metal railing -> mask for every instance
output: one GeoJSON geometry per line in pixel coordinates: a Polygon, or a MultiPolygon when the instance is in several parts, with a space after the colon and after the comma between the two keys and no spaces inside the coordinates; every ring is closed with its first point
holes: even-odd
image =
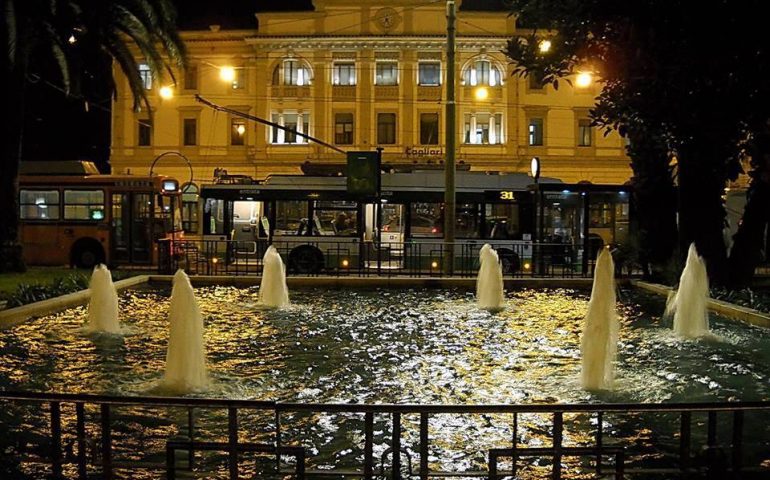
{"type": "MultiPolygon", "coordinates": [[[[166,471],[167,478],[174,479],[179,469],[195,470],[195,453],[216,450],[227,453],[229,479],[237,479],[240,471],[240,454],[244,452],[263,453],[275,457],[277,473],[298,478],[343,475],[367,479],[384,478],[397,480],[414,477],[422,479],[451,476],[498,478],[517,475],[520,458],[551,458],[550,478],[559,479],[565,475],[562,464],[563,457],[575,456],[591,459],[596,476],[610,474],[617,479],[629,475],[663,474],[670,477],[744,478],[748,475],[770,475],[770,467],[760,460],[757,464],[747,465],[744,458],[744,429],[746,412],[770,413],[770,402],[650,404],[544,404],[522,405],[409,405],[387,404],[311,404],[242,400],[150,397],[123,397],[76,394],[56,394],[17,392],[0,392],[0,403],[49,404],[48,454],[46,458],[22,458],[22,462],[47,463],[54,478],[63,478],[63,468],[68,462],[77,465],[77,478],[86,480],[96,466],[102,479],[113,479],[117,463],[113,459],[112,413],[117,407],[138,406],[160,410],[174,407],[187,409],[187,439],[167,439],[164,464],[140,467],[166,471]],[[486,450],[487,469],[449,472],[430,469],[431,444],[429,420],[436,415],[502,415],[510,418],[512,436],[508,447],[492,446],[486,450]],[[317,422],[320,415],[355,415],[363,417],[363,464],[353,469],[307,469],[308,452],[301,445],[303,438],[288,438],[283,425],[284,419],[303,413],[317,422]],[[626,460],[634,454],[634,445],[605,430],[605,418],[609,415],[632,415],[646,412],[656,414],[675,414],[679,416],[677,459],[672,464],[663,466],[627,468],[626,460]],[[202,410],[227,411],[226,442],[198,441],[195,437],[195,412],[202,410]],[[550,445],[528,446],[521,441],[523,433],[518,421],[527,413],[550,416],[550,445]],[[240,441],[241,434],[247,433],[239,425],[239,417],[248,412],[260,412],[273,419],[271,441],[265,442],[240,441]],[[592,443],[574,446],[565,444],[565,415],[585,415],[597,420],[592,443]],[[62,445],[62,404],[74,404],[76,413],[76,453],[73,460],[65,460],[62,445]],[[86,406],[98,407],[100,430],[98,461],[89,461],[86,449],[86,406]],[[414,473],[409,451],[404,449],[404,416],[419,416],[417,450],[420,465],[414,473]],[[374,452],[375,417],[389,419],[390,429],[388,447],[382,455],[382,464],[378,470],[374,452]],[[706,414],[706,445],[693,445],[693,414],[706,414]],[[731,430],[727,439],[717,436],[718,417],[731,416],[731,430]],[[187,451],[187,465],[179,467],[175,454],[179,449],[187,451]],[[296,465],[289,469],[281,466],[282,456],[294,457],[296,465]],[[502,473],[499,458],[511,458],[511,465],[502,473]],[[705,455],[694,455],[694,448],[705,450],[705,455]],[[387,467],[384,461],[388,455],[391,459],[387,467]],[[615,461],[606,464],[606,457],[615,461]]],[[[749,438],[754,444],[767,445],[770,438],[749,438]]],[[[121,462],[120,469],[132,469],[131,462],[121,462]]],[[[353,447],[348,442],[340,448],[353,447]]]]}
{"type": "MultiPolygon", "coordinates": [[[[446,259],[453,258],[453,276],[474,277],[479,269],[479,251],[487,241],[497,250],[503,269],[504,276],[508,278],[535,277],[588,277],[592,275],[595,255],[584,252],[580,246],[572,244],[490,240],[473,240],[457,242],[449,246],[442,241],[420,240],[401,242],[361,242],[356,238],[327,240],[316,237],[307,240],[300,237],[296,239],[276,241],[270,244],[266,241],[205,240],[162,240],[159,245],[159,273],[168,274],[182,267],[189,273],[204,275],[257,275],[261,274],[263,254],[271,244],[278,250],[287,266],[287,275],[380,276],[438,277],[446,275],[446,259]],[[447,249],[452,249],[452,255],[444,255],[447,249]]],[[[617,265],[617,275],[629,274],[623,265],[617,265]]]]}

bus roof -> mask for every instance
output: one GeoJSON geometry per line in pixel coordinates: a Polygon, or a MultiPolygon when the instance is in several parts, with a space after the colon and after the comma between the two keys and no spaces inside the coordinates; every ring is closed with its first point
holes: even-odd
{"type": "Polygon", "coordinates": [[[178,182],[171,177],[156,175],[151,176],[141,175],[113,175],[109,174],[87,175],[24,175],[20,176],[19,183],[21,187],[35,187],[50,186],[54,187],[91,186],[110,186],[126,188],[150,188],[155,190],[163,188],[164,181],[173,181],[174,185],[174,191],[179,191],[178,182]]]}
{"type": "MultiPolygon", "coordinates": [[[[302,190],[343,191],[347,190],[347,177],[340,176],[270,175],[263,182],[251,185],[236,184],[218,185],[205,185],[201,188],[208,190],[241,190],[248,189],[271,190],[302,190]]],[[[480,172],[456,172],[456,187],[458,191],[465,191],[474,192],[486,190],[516,190],[525,191],[533,182],[529,175],[522,173],[491,175],[480,172]]],[[[427,171],[425,172],[399,173],[383,173],[381,177],[381,190],[386,191],[392,190],[405,191],[444,191],[444,173],[440,171],[427,171]]],[[[544,177],[538,180],[542,183],[562,184],[562,180],[544,177]]]]}
{"type": "Polygon", "coordinates": [[[44,176],[65,175],[98,175],[100,172],[94,163],[89,161],[24,161],[20,163],[19,175],[40,175],[44,176]]]}

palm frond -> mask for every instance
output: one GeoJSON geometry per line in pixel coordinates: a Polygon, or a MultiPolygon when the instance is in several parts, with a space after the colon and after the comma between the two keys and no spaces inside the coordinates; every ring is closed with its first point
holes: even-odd
{"type": "Polygon", "coordinates": [[[6,54],[10,65],[14,65],[16,60],[17,52],[17,44],[18,40],[17,33],[17,20],[16,15],[15,0],[4,0],[4,6],[3,10],[4,16],[4,20],[6,27],[6,32],[7,38],[5,39],[6,49],[7,49],[6,54]]]}
{"type": "Polygon", "coordinates": [[[116,32],[110,38],[105,38],[104,47],[109,54],[113,57],[120,67],[127,79],[134,101],[133,106],[135,110],[139,110],[142,105],[146,107],[148,114],[152,114],[151,108],[144,85],[138,73],[138,65],[134,56],[128,47],[116,32]]]}

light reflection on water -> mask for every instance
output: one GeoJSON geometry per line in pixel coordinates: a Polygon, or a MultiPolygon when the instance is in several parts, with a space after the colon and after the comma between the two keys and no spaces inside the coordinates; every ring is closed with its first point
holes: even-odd
{"type": "MultiPolygon", "coordinates": [[[[309,402],[488,404],[562,402],[653,402],[770,400],[770,336],[767,331],[712,318],[714,337],[688,343],[671,335],[669,322],[660,321],[661,301],[632,292],[622,292],[618,378],[615,391],[590,394],[579,388],[579,334],[588,299],[584,293],[564,290],[521,290],[508,293],[505,310],[494,315],[476,308],[472,293],[464,290],[304,290],[291,292],[292,306],[281,311],[258,307],[256,288],[209,287],[196,289],[204,319],[212,388],[199,396],[309,402]]],[[[164,367],[167,336],[167,291],[141,290],[121,295],[122,321],[131,332],[124,337],[82,336],[77,330],[85,320],[85,308],[75,308],[25,324],[0,334],[0,387],[38,391],[140,395],[152,390],[164,367]]],[[[484,466],[486,448],[510,446],[511,417],[438,415],[431,418],[432,467],[459,470],[484,466]]],[[[303,439],[316,467],[351,466],[362,460],[362,424],[360,417],[298,414],[284,418],[284,438],[303,439]]],[[[116,421],[125,431],[142,432],[116,441],[117,457],[162,461],[163,444],[170,435],[184,434],[185,412],[169,409],[160,414],[137,408],[122,408],[116,421]]],[[[642,417],[607,416],[605,428],[639,447],[635,462],[654,463],[666,453],[652,453],[650,447],[679,423],[675,415],[644,415],[651,428],[641,428],[642,417]]],[[[551,419],[546,415],[522,415],[519,440],[530,446],[550,445],[551,419]]],[[[565,417],[565,444],[590,444],[595,421],[581,414],[565,417]]],[[[241,422],[250,439],[268,441],[272,418],[244,413],[241,422]]],[[[196,427],[205,439],[223,439],[225,415],[201,414],[196,427]]],[[[405,443],[416,459],[418,417],[404,418],[405,443]]],[[[377,420],[376,457],[386,450],[389,427],[384,417],[377,420]]],[[[550,468],[548,463],[533,461],[528,466],[535,477],[550,468]]],[[[27,411],[24,422],[31,429],[45,428],[27,411]]],[[[208,456],[209,467],[221,463],[219,455],[208,456]]],[[[581,462],[567,463],[574,475],[581,462]]]]}

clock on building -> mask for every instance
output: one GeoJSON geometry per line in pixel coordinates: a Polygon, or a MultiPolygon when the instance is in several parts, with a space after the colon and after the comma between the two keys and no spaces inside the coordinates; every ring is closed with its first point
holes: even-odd
{"type": "Polygon", "coordinates": [[[398,13],[395,9],[388,7],[378,10],[375,16],[378,26],[384,30],[389,30],[395,27],[400,20],[400,17],[398,13]]]}

